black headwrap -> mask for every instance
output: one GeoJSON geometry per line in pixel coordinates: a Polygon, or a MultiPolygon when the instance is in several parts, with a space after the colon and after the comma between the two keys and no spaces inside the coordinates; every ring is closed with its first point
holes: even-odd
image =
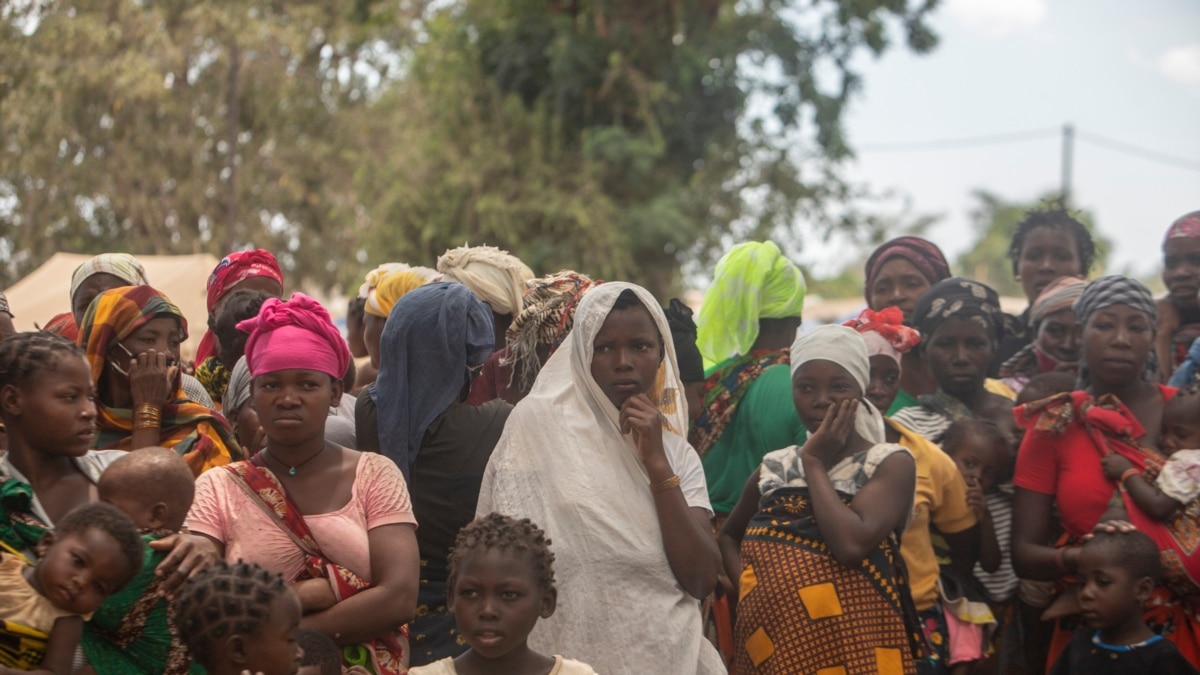
{"type": "Polygon", "coordinates": [[[671,300],[669,306],[664,310],[675,348],[680,378],[684,384],[703,382],[705,378],[702,356],[696,344],[697,330],[692,310],[680,300],[676,298],[671,300]]]}
{"type": "MultiPolygon", "coordinates": [[[[1101,309],[1116,305],[1124,305],[1146,314],[1152,330],[1157,320],[1157,311],[1152,293],[1145,285],[1138,281],[1121,275],[1106,275],[1091,281],[1085,288],[1073,306],[1079,325],[1085,326],[1093,313],[1101,309]]],[[[1147,357],[1142,374],[1143,379],[1154,382],[1159,382],[1159,364],[1155,353],[1152,348],[1147,357]]],[[[1078,388],[1085,389],[1090,385],[1091,378],[1085,355],[1080,361],[1078,388]]]]}
{"type": "Polygon", "coordinates": [[[939,326],[946,320],[952,318],[968,319],[982,326],[995,345],[1004,334],[1004,323],[997,293],[988,286],[966,278],[952,277],[935,284],[918,300],[910,317],[910,324],[921,333],[924,341],[928,341],[939,326]]]}

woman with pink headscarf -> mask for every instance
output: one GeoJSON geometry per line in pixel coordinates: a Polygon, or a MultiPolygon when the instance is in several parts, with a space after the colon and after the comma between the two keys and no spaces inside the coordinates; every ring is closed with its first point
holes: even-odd
{"type": "Polygon", "coordinates": [[[203,336],[196,352],[196,375],[215,402],[222,399],[229,377],[229,372],[218,359],[216,339],[212,329],[224,299],[234,291],[243,289],[262,291],[273,297],[280,298],[283,292],[283,273],[274,255],[262,248],[231,253],[221,260],[210,275],[207,284],[208,329],[203,336]]]}
{"type": "Polygon", "coordinates": [[[415,615],[418,572],[415,522],[405,481],[396,465],[385,456],[346,449],[325,439],[324,433],[330,407],[338,404],[343,392],[342,377],[350,361],[349,349],[324,308],[314,300],[297,292],[290,300],[268,299],[257,316],[238,325],[249,334],[245,357],[252,378],[251,399],[266,438],[265,447],[250,459],[206,474],[197,481],[195,499],[188,519],[190,531],[211,538],[227,561],[243,560],[282,574],[300,597],[304,614],[300,626],[324,633],[342,648],[345,665],[364,663],[377,675],[397,675],[406,671],[408,660],[407,633],[400,628],[415,615]]]}

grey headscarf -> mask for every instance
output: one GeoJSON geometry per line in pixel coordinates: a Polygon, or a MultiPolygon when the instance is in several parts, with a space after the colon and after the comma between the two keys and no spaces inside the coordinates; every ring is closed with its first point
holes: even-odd
{"type": "MultiPolygon", "coordinates": [[[[1138,281],[1122,275],[1108,275],[1097,278],[1089,283],[1073,306],[1079,325],[1086,326],[1092,314],[1101,309],[1116,305],[1128,306],[1146,315],[1150,324],[1152,333],[1157,320],[1157,311],[1152,293],[1145,285],[1138,281]]],[[[1159,365],[1155,351],[1151,348],[1146,359],[1142,374],[1142,379],[1153,382],[1159,382],[1159,365]]],[[[1080,360],[1079,379],[1077,385],[1078,389],[1085,389],[1091,384],[1091,374],[1084,354],[1080,360]]]]}

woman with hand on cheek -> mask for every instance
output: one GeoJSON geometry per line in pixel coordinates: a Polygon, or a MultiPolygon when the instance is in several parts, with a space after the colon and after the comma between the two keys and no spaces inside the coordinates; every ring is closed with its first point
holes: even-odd
{"type": "Polygon", "coordinates": [[[553,616],[536,624],[528,642],[534,650],[578,658],[605,674],[656,672],[716,674],[727,672],[714,648],[703,638],[698,602],[715,588],[721,563],[711,532],[711,514],[701,463],[682,435],[687,428],[674,351],[665,317],[657,301],[645,289],[626,283],[607,283],[591,289],[580,302],[568,340],[547,360],[529,395],[514,408],[485,474],[477,509],[479,515],[496,512],[541,523],[557,549],[560,605],[553,616]]]}
{"type": "Polygon", "coordinates": [[[900,539],[911,514],[916,476],[914,460],[908,449],[885,441],[882,416],[863,395],[868,383],[869,363],[866,346],[857,332],[846,326],[823,326],[797,339],[792,347],[793,401],[810,434],[803,447],[794,446],[769,453],[746,485],[743,495],[722,529],[720,538],[727,576],[740,582],[735,640],[737,673],[886,672],[916,673],[916,659],[923,655],[920,628],[900,557],[900,539]]]}

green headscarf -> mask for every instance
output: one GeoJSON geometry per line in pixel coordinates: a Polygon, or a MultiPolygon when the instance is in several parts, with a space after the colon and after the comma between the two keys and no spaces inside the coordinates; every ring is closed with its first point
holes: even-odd
{"type": "Polygon", "coordinates": [[[736,355],[748,353],[758,336],[760,319],[777,319],[801,316],[807,284],[800,269],[785,257],[779,247],[773,242],[747,242],[736,246],[718,262],[713,281],[707,292],[699,314],[697,344],[707,363],[716,364],[736,355]]]}

